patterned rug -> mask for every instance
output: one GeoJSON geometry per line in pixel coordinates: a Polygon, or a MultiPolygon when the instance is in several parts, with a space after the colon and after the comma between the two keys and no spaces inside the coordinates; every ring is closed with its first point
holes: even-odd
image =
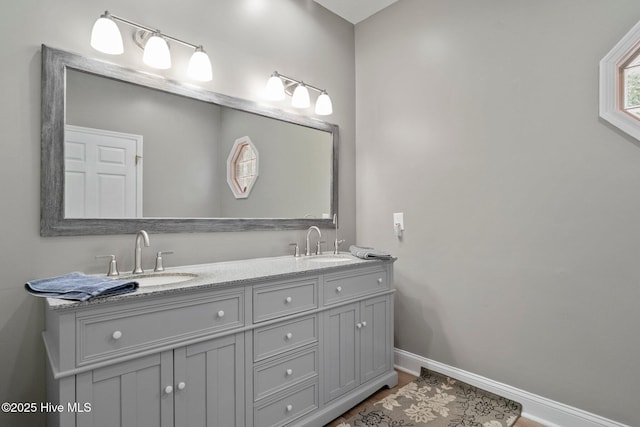
{"type": "Polygon", "coordinates": [[[522,406],[518,403],[426,369],[422,367],[420,377],[403,387],[396,393],[388,396],[338,426],[339,427],[415,427],[421,426],[436,427],[512,427],[520,415],[522,406]]]}

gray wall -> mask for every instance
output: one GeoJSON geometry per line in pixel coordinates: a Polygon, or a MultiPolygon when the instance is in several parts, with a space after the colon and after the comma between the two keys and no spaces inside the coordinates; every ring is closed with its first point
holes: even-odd
{"type": "MultiPolygon", "coordinates": [[[[42,44],[149,71],[142,63],[140,51],[116,58],[92,50],[89,45],[90,27],[106,5],[78,0],[26,0],[4,4],[0,20],[0,41],[3,56],[0,71],[0,90],[3,100],[0,104],[1,138],[0,196],[2,200],[0,228],[0,270],[3,276],[0,282],[0,401],[28,402],[44,400],[44,377],[45,357],[40,335],[43,325],[43,302],[26,294],[22,285],[29,279],[62,274],[75,270],[105,272],[106,262],[94,260],[94,255],[113,253],[119,256],[122,272],[132,268],[134,237],[126,236],[41,238],[39,234],[40,126],[40,48],[42,44]]],[[[254,100],[273,70],[328,88],[336,110],[329,120],[341,126],[340,168],[341,234],[353,244],[355,232],[355,142],[354,27],[309,0],[205,0],[195,0],[186,5],[181,2],[141,0],[112,0],[108,6],[112,13],[161,29],[171,35],[196,43],[202,43],[212,58],[214,80],[204,85],[209,90],[254,100]]],[[[142,255],[145,266],[152,266],[154,251],[174,249],[176,253],[165,258],[166,266],[285,254],[289,251],[288,243],[305,239],[302,231],[260,232],[151,235],[151,247],[142,255]]],[[[0,426],[35,426],[43,424],[43,416],[10,416],[0,413],[0,426]]],[[[179,46],[173,48],[175,69],[185,68],[188,57],[179,46]]],[[[178,70],[163,74],[170,78],[180,78],[178,70]]]]}
{"type": "Polygon", "coordinates": [[[358,242],[384,248],[400,257],[396,265],[396,345],[400,348],[633,426],[640,425],[637,403],[640,390],[638,325],[640,318],[640,145],[598,118],[598,62],[640,18],[640,2],[632,0],[603,1],[599,0],[402,0],[356,27],[357,182],[358,242]],[[398,242],[393,233],[392,212],[405,212],[405,238],[398,242]]]}

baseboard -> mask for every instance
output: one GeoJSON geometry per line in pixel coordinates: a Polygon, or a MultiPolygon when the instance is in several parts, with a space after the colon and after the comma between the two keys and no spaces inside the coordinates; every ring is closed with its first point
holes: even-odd
{"type": "Polygon", "coordinates": [[[434,361],[397,348],[393,350],[395,368],[418,376],[421,366],[431,370],[451,377],[515,401],[521,403],[523,407],[522,416],[549,427],[631,427],[626,425],[525,391],[439,362],[434,361]]]}

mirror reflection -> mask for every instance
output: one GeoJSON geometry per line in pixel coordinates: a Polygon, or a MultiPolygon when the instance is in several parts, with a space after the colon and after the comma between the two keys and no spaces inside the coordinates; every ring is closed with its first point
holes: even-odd
{"type": "Polygon", "coordinates": [[[310,117],[291,113],[250,101],[212,92],[201,88],[48,47],[42,45],[41,236],[118,234],[134,233],[142,229],[155,233],[306,229],[312,225],[332,227],[331,218],[338,208],[338,126],[310,117]],[[239,140],[252,148],[238,153],[239,140]]]}
{"type": "Polygon", "coordinates": [[[331,215],[331,194],[333,155],[333,139],[331,133],[219,105],[68,68],[66,75],[65,164],[65,218],[134,218],[149,217],[172,218],[327,218],[331,215]],[[248,137],[260,155],[260,172],[246,197],[236,198],[228,180],[229,157],[233,155],[234,142],[248,137]]]}

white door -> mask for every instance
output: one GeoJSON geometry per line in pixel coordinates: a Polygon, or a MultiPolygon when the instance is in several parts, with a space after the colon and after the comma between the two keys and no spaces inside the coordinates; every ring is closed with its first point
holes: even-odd
{"type": "Polygon", "coordinates": [[[65,128],[64,156],[65,160],[65,218],[127,218],[142,217],[142,150],[143,136],[68,125],[65,128]]]}

